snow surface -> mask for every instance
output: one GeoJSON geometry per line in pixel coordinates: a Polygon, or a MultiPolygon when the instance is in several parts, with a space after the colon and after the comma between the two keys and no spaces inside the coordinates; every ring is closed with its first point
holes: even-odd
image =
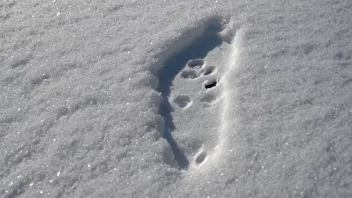
{"type": "Polygon", "coordinates": [[[352,0],[286,0],[282,1],[220,0],[175,0],[105,0],[101,1],[35,0],[1,0],[0,8],[0,197],[303,197],[352,197],[352,15],[352,0]],[[215,83],[215,87],[204,88],[215,83]]]}

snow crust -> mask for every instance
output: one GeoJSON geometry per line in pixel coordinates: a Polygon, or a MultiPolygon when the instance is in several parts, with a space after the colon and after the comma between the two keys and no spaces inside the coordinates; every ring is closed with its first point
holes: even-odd
{"type": "Polygon", "coordinates": [[[249,1],[143,0],[68,1],[50,0],[2,0],[0,6],[0,197],[271,197],[348,197],[352,196],[352,66],[352,2],[348,0],[333,1],[325,0],[249,1]],[[188,60],[202,60],[180,64],[173,62],[189,49],[203,50],[201,54],[188,60]],[[164,134],[170,133],[186,163],[183,167],[175,155],[175,147],[164,134]],[[197,48],[214,41],[214,46],[197,48]],[[163,72],[173,78],[164,78],[163,72]],[[209,88],[204,85],[217,84],[209,88]],[[169,73],[177,66],[175,73],[169,73]],[[165,104],[172,108],[165,109],[165,104]]]}

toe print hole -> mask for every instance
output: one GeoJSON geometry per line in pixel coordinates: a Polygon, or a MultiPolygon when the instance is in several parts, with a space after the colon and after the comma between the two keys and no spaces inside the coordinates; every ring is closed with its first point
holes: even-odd
{"type": "Polygon", "coordinates": [[[198,77],[198,74],[194,71],[183,71],[182,70],[181,77],[189,79],[194,79],[198,77]]]}
{"type": "Polygon", "coordinates": [[[214,72],[215,68],[216,67],[210,66],[208,67],[206,67],[203,74],[205,75],[209,75],[214,72]]]}
{"type": "Polygon", "coordinates": [[[207,155],[208,154],[204,151],[201,152],[197,155],[195,159],[195,163],[199,165],[200,164],[204,161],[207,155]]]}
{"type": "Polygon", "coordinates": [[[190,97],[186,95],[179,95],[181,96],[177,96],[174,100],[174,101],[179,107],[184,108],[188,105],[191,101],[190,97]]]}
{"type": "Polygon", "coordinates": [[[212,79],[205,82],[205,88],[207,89],[215,87],[217,84],[217,80],[216,79],[212,79]]]}
{"type": "Polygon", "coordinates": [[[204,64],[204,60],[202,59],[192,59],[194,60],[190,60],[187,64],[189,67],[194,68],[194,67],[201,68],[204,64]]]}
{"type": "Polygon", "coordinates": [[[210,103],[208,104],[215,102],[217,100],[217,96],[216,96],[213,94],[208,94],[206,95],[201,98],[201,102],[210,103]]]}

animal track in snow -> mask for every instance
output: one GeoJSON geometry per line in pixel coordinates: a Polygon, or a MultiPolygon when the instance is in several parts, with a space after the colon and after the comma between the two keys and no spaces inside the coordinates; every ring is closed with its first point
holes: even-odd
{"type": "Polygon", "coordinates": [[[181,75],[183,78],[194,79],[198,77],[199,77],[199,75],[196,71],[190,70],[185,70],[181,72],[181,75]]]}
{"type": "Polygon", "coordinates": [[[214,66],[209,66],[205,68],[203,74],[204,75],[209,75],[213,73],[215,71],[216,67],[214,66]]]}
{"type": "Polygon", "coordinates": [[[177,96],[174,100],[175,104],[177,104],[179,107],[184,108],[189,104],[190,104],[191,100],[189,96],[185,95],[181,95],[177,96]]]}
{"type": "Polygon", "coordinates": [[[205,25],[202,33],[186,46],[168,59],[158,73],[159,83],[158,91],[163,95],[163,101],[160,106],[160,114],[164,117],[165,125],[164,137],[169,143],[174,155],[175,163],[179,169],[187,169],[190,167],[197,167],[202,165],[213,151],[219,142],[219,132],[222,124],[221,117],[223,107],[222,96],[223,89],[219,80],[226,72],[226,67],[229,54],[232,48],[227,34],[224,36],[223,29],[227,30],[218,20],[214,20],[205,25]],[[204,109],[205,103],[209,108],[204,109]]]}
{"type": "Polygon", "coordinates": [[[209,93],[201,97],[200,101],[203,102],[210,104],[216,101],[218,97],[214,94],[211,94],[209,93]]]}
{"type": "Polygon", "coordinates": [[[196,67],[197,68],[201,68],[204,64],[204,60],[202,59],[194,59],[190,60],[187,64],[187,66],[188,66],[192,68],[196,67]]]}
{"type": "Polygon", "coordinates": [[[217,79],[209,79],[211,80],[207,80],[204,84],[204,86],[207,90],[208,89],[215,87],[217,85],[218,81],[217,79]]]}
{"type": "Polygon", "coordinates": [[[195,160],[194,160],[197,165],[201,164],[205,159],[207,157],[207,153],[203,150],[202,150],[196,155],[195,160]]]}

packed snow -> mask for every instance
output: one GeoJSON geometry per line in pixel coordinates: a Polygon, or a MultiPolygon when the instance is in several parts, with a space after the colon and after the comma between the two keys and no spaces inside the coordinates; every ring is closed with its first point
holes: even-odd
{"type": "Polygon", "coordinates": [[[222,0],[176,0],[105,0],[101,1],[59,0],[1,0],[0,6],[0,197],[8,198],[17,197],[352,197],[352,0],[286,0],[282,1],[222,0]]]}

